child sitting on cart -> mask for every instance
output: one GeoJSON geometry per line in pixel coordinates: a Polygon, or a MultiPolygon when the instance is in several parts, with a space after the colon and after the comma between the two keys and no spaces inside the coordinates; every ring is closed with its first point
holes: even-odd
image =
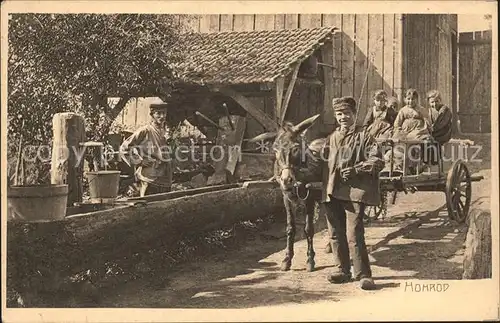
{"type": "Polygon", "coordinates": [[[394,119],[395,121],[395,117],[396,117],[399,110],[399,103],[398,98],[390,96],[392,97],[388,97],[387,104],[388,107],[395,111],[395,115],[394,119]]]}
{"type": "Polygon", "coordinates": [[[424,161],[432,165],[436,165],[439,161],[437,157],[437,151],[442,149],[442,146],[450,141],[452,133],[452,113],[450,108],[442,103],[442,100],[440,92],[436,90],[430,90],[427,95],[427,99],[429,106],[429,113],[431,128],[431,135],[436,143],[428,146],[428,148],[424,161]]]}
{"type": "MultiPolygon", "coordinates": [[[[399,111],[394,122],[394,132],[391,139],[404,140],[431,140],[431,124],[428,110],[418,104],[419,95],[415,89],[408,89],[405,95],[405,101],[406,105],[399,111]]],[[[418,149],[409,149],[409,155],[405,154],[405,144],[395,144],[394,149],[393,168],[393,172],[398,173],[403,173],[403,160],[406,156],[410,168],[414,166],[415,162],[419,160],[420,156],[418,149]]],[[[391,150],[388,150],[384,157],[386,165],[382,172],[384,176],[390,172],[390,163],[392,155],[391,150]]],[[[412,148],[409,144],[407,148],[412,148]]]]}
{"type": "Polygon", "coordinates": [[[373,100],[374,100],[374,105],[365,118],[363,126],[370,135],[375,138],[391,138],[392,132],[393,124],[396,118],[397,113],[393,106],[397,101],[393,100],[389,106],[387,98],[387,93],[383,90],[379,90],[375,92],[373,100]]]}

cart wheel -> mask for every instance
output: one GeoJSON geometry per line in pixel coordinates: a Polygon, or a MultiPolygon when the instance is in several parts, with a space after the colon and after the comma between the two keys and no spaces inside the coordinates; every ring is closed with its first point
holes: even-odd
{"type": "Polygon", "coordinates": [[[448,212],[450,219],[457,221],[459,223],[464,223],[468,215],[471,199],[471,180],[470,173],[466,165],[463,161],[459,160],[454,163],[448,172],[445,191],[448,212]]]}
{"type": "Polygon", "coordinates": [[[382,194],[381,192],[381,201],[379,205],[377,206],[373,206],[367,207],[365,214],[368,221],[375,220],[379,218],[380,217],[385,218],[385,217],[387,213],[387,192],[383,192],[382,194]]]}

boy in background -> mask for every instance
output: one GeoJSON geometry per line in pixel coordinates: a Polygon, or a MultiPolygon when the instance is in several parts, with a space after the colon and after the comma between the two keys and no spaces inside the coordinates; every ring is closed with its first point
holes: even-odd
{"type": "Polygon", "coordinates": [[[430,106],[429,111],[431,130],[431,134],[433,138],[437,143],[427,147],[425,158],[425,162],[430,163],[430,165],[434,165],[438,162],[436,154],[438,150],[441,150],[443,145],[450,141],[452,133],[452,113],[449,107],[443,104],[442,101],[440,92],[436,90],[430,90],[427,95],[427,100],[430,106]]]}
{"type": "Polygon", "coordinates": [[[435,141],[442,145],[446,143],[451,139],[452,129],[452,113],[449,107],[443,104],[440,92],[436,90],[430,90],[427,95],[427,100],[430,107],[429,112],[431,127],[431,134],[435,141]]]}
{"type": "Polygon", "coordinates": [[[387,106],[393,110],[395,111],[395,115],[396,117],[399,110],[399,102],[397,98],[395,97],[389,97],[387,101],[387,106]]]}

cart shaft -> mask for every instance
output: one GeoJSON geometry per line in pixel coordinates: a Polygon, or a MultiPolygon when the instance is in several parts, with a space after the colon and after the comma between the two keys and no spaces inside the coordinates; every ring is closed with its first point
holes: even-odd
{"type": "Polygon", "coordinates": [[[480,175],[474,175],[470,177],[471,181],[472,182],[476,182],[480,181],[484,179],[484,176],[480,175]]]}

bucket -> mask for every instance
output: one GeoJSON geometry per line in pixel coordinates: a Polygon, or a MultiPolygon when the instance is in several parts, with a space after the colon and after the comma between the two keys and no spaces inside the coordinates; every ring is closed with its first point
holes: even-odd
{"type": "Polygon", "coordinates": [[[96,203],[100,203],[113,202],[117,198],[119,187],[120,171],[109,170],[109,171],[86,172],[86,176],[88,180],[89,186],[89,190],[90,198],[91,202],[96,203]]]}
{"type": "Polygon", "coordinates": [[[31,222],[44,222],[55,221],[64,219],[66,212],[68,193],[68,185],[51,184],[53,185],[9,186],[7,195],[8,199],[8,220],[17,220],[31,222]]]}

